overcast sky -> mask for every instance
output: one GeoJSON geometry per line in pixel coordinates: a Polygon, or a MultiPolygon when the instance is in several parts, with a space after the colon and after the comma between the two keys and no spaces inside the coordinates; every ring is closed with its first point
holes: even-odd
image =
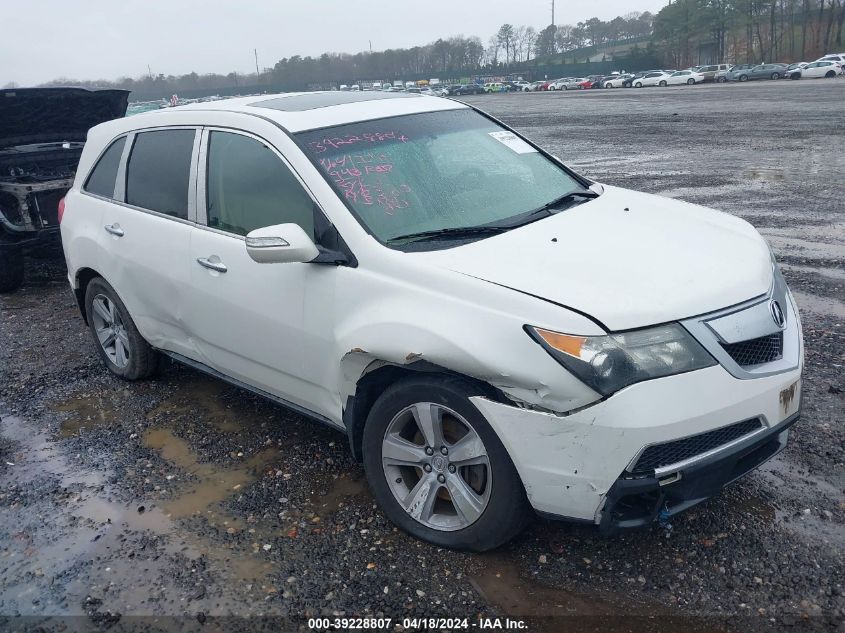
{"type": "MultiPolygon", "coordinates": [[[[148,64],[153,73],[169,74],[255,71],[253,49],[257,47],[260,65],[269,67],[282,57],[316,55],[326,51],[355,53],[367,49],[371,39],[373,50],[411,46],[454,35],[478,35],[485,44],[502,23],[542,27],[550,22],[550,0],[298,0],[169,0],[33,0],[4,7],[0,43],[0,87],[12,80],[25,87],[60,77],[80,79],[109,79],[146,74],[148,64]]],[[[605,20],[632,11],[659,10],[667,0],[557,0],[555,23],[573,23],[595,16],[605,20]]]]}

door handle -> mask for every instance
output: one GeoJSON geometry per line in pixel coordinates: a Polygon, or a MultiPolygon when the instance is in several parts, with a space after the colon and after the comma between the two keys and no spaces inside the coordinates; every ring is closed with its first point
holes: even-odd
{"type": "Polygon", "coordinates": [[[224,273],[228,270],[226,266],[217,256],[213,255],[208,258],[197,258],[197,262],[202,266],[209,269],[220,273],[224,273]]]}
{"type": "Polygon", "coordinates": [[[109,225],[105,225],[104,228],[107,232],[117,237],[121,237],[125,235],[124,231],[119,224],[115,223],[109,225]]]}

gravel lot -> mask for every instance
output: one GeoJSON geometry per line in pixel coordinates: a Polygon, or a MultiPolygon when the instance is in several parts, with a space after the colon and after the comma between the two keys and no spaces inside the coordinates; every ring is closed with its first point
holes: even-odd
{"type": "MultiPolygon", "coordinates": [[[[213,616],[289,615],[299,626],[307,616],[467,616],[527,617],[533,630],[777,630],[836,629],[845,618],[845,443],[845,149],[845,79],[710,86],[482,96],[469,99],[535,140],[585,175],[604,182],[705,204],[746,218],[771,241],[801,308],[807,349],[803,415],[785,452],[725,492],[665,526],[606,539],[589,528],[539,520],[514,543],[486,555],[459,554],[423,544],[396,530],[375,506],[343,436],[224,383],[170,363],[156,380],[129,385],[111,377],[100,364],[67,285],[63,261],[55,252],[37,254],[21,292],[0,297],[0,615],[82,615],[101,629],[134,615],[185,615],[200,623],[213,616]],[[550,620],[550,615],[591,617],[550,620]]],[[[226,628],[254,626],[235,619],[226,628]]]]}

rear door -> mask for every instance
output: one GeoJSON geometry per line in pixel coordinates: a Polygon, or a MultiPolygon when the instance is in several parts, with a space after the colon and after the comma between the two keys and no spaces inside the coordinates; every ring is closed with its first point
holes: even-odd
{"type": "Polygon", "coordinates": [[[826,71],[833,66],[827,66],[827,62],[815,62],[808,65],[803,74],[804,77],[810,78],[814,78],[823,77],[826,71]]]}
{"type": "Polygon", "coordinates": [[[141,334],[153,346],[190,355],[191,347],[187,339],[184,322],[185,298],[189,281],[188,252],[191,226],[195,217],[195,168],[199,143],[199,130],[191,126],[144,130],[127,136],[115,190],[115,199],[103,212],[99,231],[100,269],[126,305],[141,334]]]}
{"type": "Polygon", "coordinates": [[[327,389],[334,366],[332,352],[335,285],[339,272],[337,267],[305,263],[260,264],[250,259],[245,246],[245,235],[255,229],[283,223],[297,223],[314,239],[328,223],[294,171],[271,144],[257,136],[229,129],[206,128],[203,133],[198,182],[198,223],[192,232],[190,248],[190,290],[188,294],[188,322],[203,363],[227,375],[300,406],[337,420],[339,416],[338,398],[327,389]]]}

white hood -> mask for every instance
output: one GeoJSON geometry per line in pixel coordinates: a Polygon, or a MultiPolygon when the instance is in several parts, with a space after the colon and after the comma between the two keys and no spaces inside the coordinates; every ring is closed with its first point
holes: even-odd
{"type": "Polygon", "coordinates": [[[733,305],[768,292],[772,282],[772,267],[767,243],[750,224],[734,216],[676,200],[607,186],[603,195],[545,219],[496,236],[456,248],[425,253],[426,259],[438,266],[536,296],[584,312],[614,331],[646,326],[686,318],[733,305]]]}

